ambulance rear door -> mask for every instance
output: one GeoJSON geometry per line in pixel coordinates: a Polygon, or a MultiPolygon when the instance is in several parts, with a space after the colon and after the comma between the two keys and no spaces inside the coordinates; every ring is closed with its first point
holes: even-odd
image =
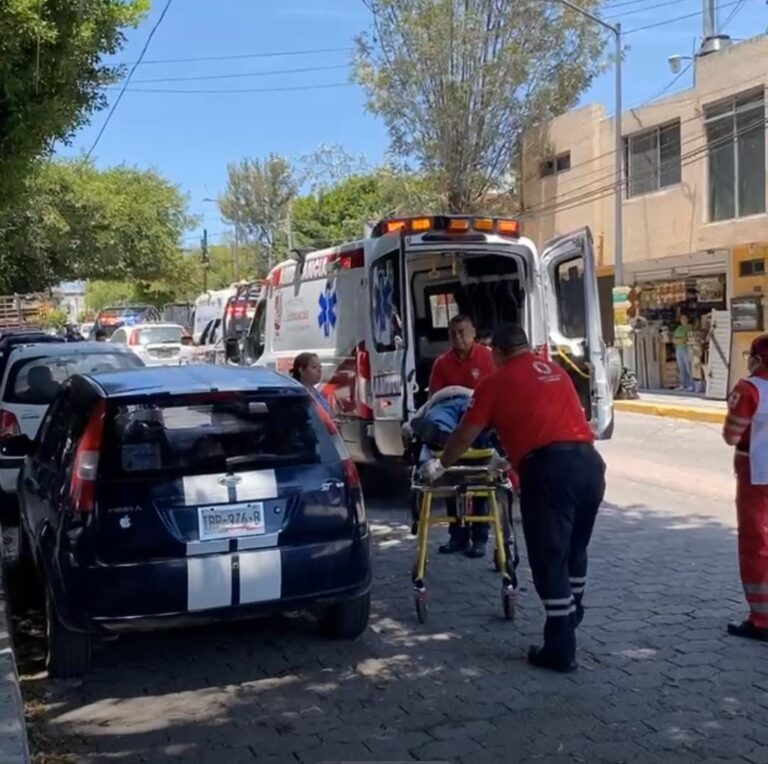
{"type": "Polygon", "coordinates": [[[545,318],[548,332],[550,355],[570,373],[578,390],[586,411],[598,438],[610,438],[613,430],[613,397],[608,375],[605,345],[602,336],[600,308],[592,236],[588,227],[550,241],[544,248],[541,255],[545,318]]]}
{"type": "Polygon", "coordinates": [[[369,258],[368,301],[369,305],[367,343],[370,348],[371,381],[373,402],[373,432],[377,450],[385,457],[400,457],[403,452],[401,429],[406,413],[404,374],[409,339],[405,282],[404,238],[401,233],[395,232],[373,240],[369,258]]]}

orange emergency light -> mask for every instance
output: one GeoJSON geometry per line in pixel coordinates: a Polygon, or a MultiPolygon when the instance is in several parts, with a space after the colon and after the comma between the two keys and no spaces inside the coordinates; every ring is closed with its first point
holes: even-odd
{"type": "Polygon", "coordinates": [[[424,234],[433,232],[437,233],[442,232],[449,234],[462,236],[473,232],[487,234],[495,233],[501,236],[517,238],[520,236],[520,223],[515,220],[484,217],[448,216],[433,216],[382,220],[374,227],[371,236],[375,238],[397,232],[408,234],[424,234]]]}

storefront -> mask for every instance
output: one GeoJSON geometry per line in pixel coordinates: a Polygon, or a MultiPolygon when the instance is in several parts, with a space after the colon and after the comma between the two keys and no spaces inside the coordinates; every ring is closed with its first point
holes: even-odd
{"type": "Polygon", "coordinates": [[[728,250],[640,263],[628,267],[628,283],[633,287],[631,298],[634,310],[631,348],[625,354],[625,363],[636,373],[639,389],[650,391],[680,390],[684,388],[676,346],[682,345],[692,374],[692,384],[686,385],[686,391],[722,400],[727,396],[729,369],[731,333],[728,296],[730,255],[728,250]],[[685,323],[686,329],[678,329],[685,323]]]}

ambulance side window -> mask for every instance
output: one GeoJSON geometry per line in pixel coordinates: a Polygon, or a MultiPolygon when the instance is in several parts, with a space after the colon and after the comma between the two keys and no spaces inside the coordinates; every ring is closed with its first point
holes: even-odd
{"type": "Polygon", "coordinates": [[[556,266],[555,277],[556,297],[558,305],[558,314],[560,318],[560,332],[569,339],[578,339],[585,338],[587,334],[585,294],[584,285],[584,266],[583,257],[579,255],[569,260],[560,263],[556,266]]]}
{"type": "Polygon", "coordinates": [[[379,259],[373,264],[371,272],[371,317],[374,341],[377,352],[391,352],[403,347],[402,306],[400,283],[401,279],[400,268],[400,252],[398,250],[379,259]]]}

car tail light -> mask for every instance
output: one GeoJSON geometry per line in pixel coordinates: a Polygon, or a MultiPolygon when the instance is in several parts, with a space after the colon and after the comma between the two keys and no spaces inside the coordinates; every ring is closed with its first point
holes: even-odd
{"type": "Polygon", "coordinates": [[[360,418],[367,419],[372,419],[373,415],[372,401],[370,399],[370,389],[371,375],[370,356],[365,347],[364,341],[357,347],[355,360],[356,364],[355,375],[355,398],[357,414],[360,418]]]}
{"type": "Polygon", "coordinates": [[[17,417],[13,412],[5,409],[0,409],[0,438],[9,438],[20,434],[21,432],[17,417]]]}
{"type": "Polygon", "coordinates": [[[132,332],[129,338],[128,345],[134,347],[139,345],[139,338],[140,340],[139,332],[132,332]]]}
{"type": "Polygon", "coordinates": [[[100,401],[94,409],[91,414],[76,451],[73,471],[70,488],[70,495],[73,511],[80,514],[86,514],[92,512],[95,505],[96,483],[106,412],[106,401],[100,401]]]}

